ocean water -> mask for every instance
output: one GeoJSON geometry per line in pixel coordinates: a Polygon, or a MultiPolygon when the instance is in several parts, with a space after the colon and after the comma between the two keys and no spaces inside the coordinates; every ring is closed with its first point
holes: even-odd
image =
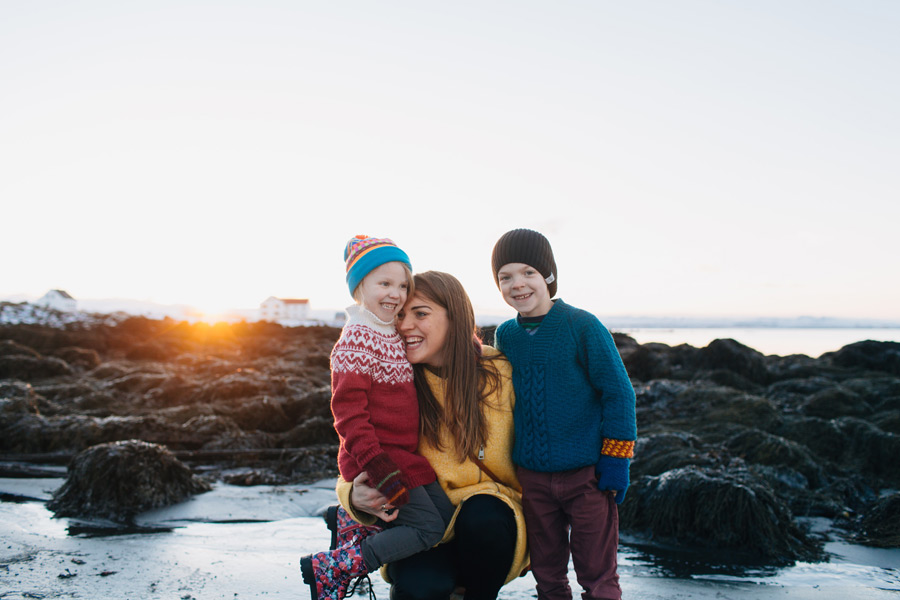
{"type": "Polygon", "coordinates": [[[758,327],[736,328],[619,328],[610,327],[611,330],[628,334],[641,344],[653,342],[658,342],[673,346],[685,343],[697,347],[704,347],[716,339],[732,339],[768,355],[780,355],[803,354],[816,358],[826,352],[835,351],[846,345],[863,340],[890,341],[900,342],[900,328],[766,328],[758,327]]]}

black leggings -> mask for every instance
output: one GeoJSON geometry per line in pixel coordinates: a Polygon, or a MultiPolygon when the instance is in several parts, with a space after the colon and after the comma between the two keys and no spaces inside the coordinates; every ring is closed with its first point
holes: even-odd
{"type": "Polygon", "coordinates": [[[511,567],[517,539],[517,528],[513,512],[504,501],[492,495],[480,494],[470,498],[463,503],[455,524],[455,537],[452,541],[388,565],[388,573],[393,583],[391,590],[391,600],[446,600],[457,586],[466,587],[465,600],[495,600],[511,567]]]}

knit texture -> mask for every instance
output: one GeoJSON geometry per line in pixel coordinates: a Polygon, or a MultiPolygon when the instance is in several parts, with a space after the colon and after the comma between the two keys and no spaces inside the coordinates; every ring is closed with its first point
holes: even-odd
{"type": "Polygon", "coordinates": [[[513,366],[513,380],[516,393],[514,462],[530,470],[542,472],[556,472],[598,464],[604,438],[632,442],[636,437],[635,394],[620,356],[608,331],[593,314],[556,300],[536,332],[531,336],[514,318],[498,326],[495,335],[496,345],[509,359],[513,366]]]}
{"type": "MultiPolygon", "coordinates": [[[[467,458],[461,462],[453,451],[454,441],[450,433],[445,428],[441,433],[442,450],[424,442],[419,451],[435,469],[438,481],[457,510],[447,528],[443,541],[452,539],[459,508],[467,499],[480,494],[494,495],[504,501],[514,512],[518,533],[514,559],[506,579],[507,583],[518,577],[529,564],[525,531],[525,523],[521,503],[521,493],[515,490],[519,485],[511,455],[514,429],[513,420],[513,407],[516,402],[513,390],[510,365],[506,360],[499,359],[488,362],[501,374],[501,385],[486,401],[485,413],[488,425],[487,440],[485,445],[483,462],[506,484],[502,485],[495,482],[473,462],[467,458]]],[[[373,518],[366,514],[354,512],[349,499],[352,488],[350,481],[340,478],[337,485],[337,494],[341,503],[357,521],[367,524],[374,523],[373,518]]],[[[444,405],[442,379],[431,372],[426,372],[427,382],[437,401],[444,405]]],[[[486,357],[498,357],[497,349],[485,346],[482,351],[486,357]]]]}
{"type": "Polygon", "coordinates": [[[623,458],[632,458],[634,454],[633,452],[635,444],[635,441],[628,441],[608,439],[604,438],[602,443],[601,454],[614,457],[623,458]]]}
{"type": "Polygon", "coordinates": [[[351,296],[368,273],[383,264],[395,261],[405,263],[412,271],[412,265],[406,253],[398,247],[392,240],[385,238],[375,238],[363,235],[357,235],[346,244],[344,252],[344,258],[346,265],[346,278],[351,296]]]}
{"type": "Polygon", "coordinates": [[[435,475],[427,460],[415,453],[418,445],[419,417],[417,396],[414,388],[412,368],[407,359],[401,338],[392,326],[378,321],[373,314],[357,305],[347,309],[349,318],[331,355],[332,381],[331,407],[340,443],[338,458],[339,471],[345,479],[351,480],[364,470],[363,466],[385,452],[402,472],[403,483],[410,488],[434,482],[435,475]]]}
{"type": "Polygon", "coordinates": [[[630,465],[630,460],[626,458],[622,458],[605,455],[601,455],[595,469],[598,481],[597,486],[599,490],[610,490],[616,492],[615,500],[616,504],[620,504],[624,501],[630,481],[629,471],[630,465]]]}
{"type": "Polygon", "coordinates": [[[370,484],[387,498],[387,502],[395,507],[399,507],[409,502],[409,492],[403,480],[402,472],[385,452],[377,455],[363,466],[370,477],[370,484]]]}

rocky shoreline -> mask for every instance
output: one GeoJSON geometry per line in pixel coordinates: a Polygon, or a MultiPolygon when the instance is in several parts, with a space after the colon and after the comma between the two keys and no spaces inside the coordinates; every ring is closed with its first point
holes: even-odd
{"type": "MultiPolygon", "coordinates": [[[[826,560],[822,535],[804,529],[801,516],[832,519],[850,542],[882,547],[900,546],[900,343],[861,341],[815,359],[803,355],[765,356],[732,340],[716,340],[704,348],[638,343],[626,335],[614,335],[637,392],[639,437],[627,499],[620,507],[622,532],[651,544],[688,551],[712,551],[723,561],[771,564],[826,560]]],[[[130,439],[146,442],[190,467],[195,482],[183,489],[202,493],[202,482],[220,481],[240,485],[305,483],[335,476],[336,441],[329,409],[329,353],[340,332],[335,327],[283,327],[270,323],[198,324],[140,318],[98,318],[90,321],[0,324],[0,477],[35,476],[47,464],[67,464],[88,448],[130,439]]]]}

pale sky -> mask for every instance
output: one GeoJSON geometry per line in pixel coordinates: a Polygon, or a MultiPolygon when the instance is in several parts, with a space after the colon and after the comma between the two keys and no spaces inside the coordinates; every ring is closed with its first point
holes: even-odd
{"type": "Polygon", "coordinates": [[[409,253],[415,270],[438,269],[459,276],[480,312],[509,312],[491,278],[490,252],[498,236],[515,227],[533,227],[551,239],[559,269],[559,298],[602,315],[900,317],[897,232],[900,213],[900,3],[891,1],[670,1],[436,2],[408,1],[100,2],[5,0],[0,7],[0,298],[64,288],[78,299],[120,297],[217,309],[255,307],[269,296],[309,298],[314,309],[344,307],[352,302],[344,281],[343,244],[356,233],[391,238],[409,253]]]}

